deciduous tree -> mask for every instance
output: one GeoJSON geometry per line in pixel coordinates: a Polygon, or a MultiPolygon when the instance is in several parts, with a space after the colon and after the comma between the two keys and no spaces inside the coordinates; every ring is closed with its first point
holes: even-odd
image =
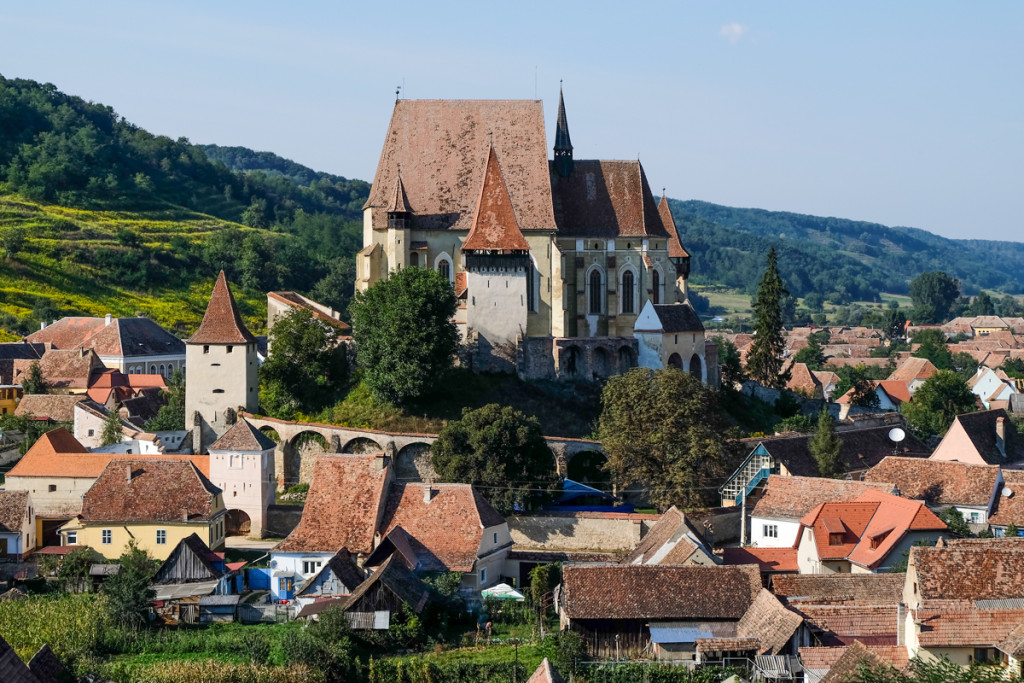
{"type": "Polygon", "coordinates": [[[134,631],[145,624],[150,604],[155,594],[149,585],[155,570],[153,561],[146,550],[139,547],[134,539],[131,539],[119,559],[120,571],[107,579],[102,587],[107,597],[105,604],[113,621],[123,627],[134,631]]]}
{"type": "Polygon", "coordinates": [[[422,396],[439,386],[448,370],[452,367],[458,344],[458,334],[453,318],[457,308],[457,301],[450,282],[434,270],[423,268],[405,268],[376,283],[366,291],[356,294],[350,308],[357,353],[357,362],[363,370],[363,378],[376,400],[394,403],[403,403],[422,396]]]}
{"type": "Polygon", "coordinates": [[[620,484],[644,483],[650,487],[651,501],[663,509],[673,505],[689,507],[711,503],[716,498],[717,487],[735,464],[729,446],[729,431],[722,421],[718,393],[687,373],[673,368],[655,371],[644,368],[634,368],[627,373],[611,378],[604,388],[602,413],[599,420],[600,439],[609,457],[608,464],[620,484]]]}
{"type": "Polygon", "coordinates": [[[945,434],[957,415],[976,411],[976,398],[962,378],[951,370],[940,370],[926,380],[916,391],[911,400],[902,406],[902,412],[909,425],[921,438],[945,434]]]}
{"type": "Polygon", "coordinates": [[[167,403],[158,410],[157,414],[146,423],[146,429],[152,431],[164,431],[179,430],[187,428],[185,410],[185,377],[181,370],[175,370],[170,378],[166,395],[167,403]]]}
{"type": "Polygon", "coordinates": [[[773,246],[768,253],[765,271],[759,284],[753,307],[755,322],[755,336],[747,356],[747,371],[754,380],[766,387],[783,388],[789,380],[789,373],[783,371],[785,343],[782,333],[783,329],[783,319],[781,307],[782,298],[789,296],[778,270],[776,253],[773,246]]]}
{"type": "Polygon", "coordinates": [[[941,271],[932,271],[923,273],[910,282],[910,296],[915,307],[914,312],[914,322],[920,324],[939,323],[947,320],[952,306],[960,292],[960,282],[941,271]]]}
{"type": "Polygon", "coordinates": [[[441,480],[473,484],[480,487],[480,491],[499,512],[510,515],[515,509],[528,508],[545,497],[540,490],[550,490],[557,480],[554,457],[544,438],[538,421],[510,407],[489,404],[477,410],[465,410],[461,419],[448,422],[442,429],[431,449],[433,466],[441,480]]]}

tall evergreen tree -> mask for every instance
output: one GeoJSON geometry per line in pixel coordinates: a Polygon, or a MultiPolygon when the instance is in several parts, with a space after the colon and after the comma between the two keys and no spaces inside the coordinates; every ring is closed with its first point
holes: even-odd
{"type": "Polygon", "coordinates": [[[121,442],[124,434],[123,429],[117,409],[111,408],[106,418],[101,436],[101,446],[108,446],[117,444],[121,442]]]}
{"type": "Polygon", "coordinates": [[[781,302],[789,294],[785,287],[777,267],[777,256],[773,246],[768,253],[766,268],[758,287],[757,293],[753,306],[755,321],[755,336],[747,357],[747,370],[750,376],[761,385],[777,388],[785,387],[789,379],[789,370],[783,372],[783,354],[785,348],[781,302]]]}
{"type": "Polygon", "coordinates": [[[32,361],[26,377],[20,381],[24,394],[44,394],[48,393],[48,386],[42,373],[39,361],[32,361]]]}
{"type": "Polygon", "coordinates": [[[828,478],[838,478],[846,473],[847,468],[840,455],[842,442],[836,432],[834,421],[827,409],[822,409],[819,415],[816,431],[809,441],[808,447],[817,464],[820,476],[828,478]]]}

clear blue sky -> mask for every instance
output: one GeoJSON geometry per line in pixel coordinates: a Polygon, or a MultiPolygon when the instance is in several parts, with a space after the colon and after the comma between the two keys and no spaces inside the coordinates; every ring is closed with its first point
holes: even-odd
{"type": "Polygon", "coordinates": [[[155,133],[209,143],[269,150],[319,170],[372,180],[398,83],[411,98],[543,98],[551,144],[559,79],[564,79],[569,122],[577,158],[641,158],[656,193],[664,186],[673,197],[915,226],[952,237],[1024,240],[1024,2],[668,2],[664,3],[586,2],[264,2],[89,2],[54,0],[47,2],[9,2],[0,7],[0,74],[54,83],[67,92],[109,105],[129,120],[155,133]]]}

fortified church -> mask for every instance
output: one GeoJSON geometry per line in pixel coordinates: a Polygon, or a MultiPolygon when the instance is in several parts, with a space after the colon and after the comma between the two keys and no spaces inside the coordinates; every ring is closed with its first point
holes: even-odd
{"type": "Polygon", "coordinates": [[[433,268],[450,280],[460,301],[456,322],[473,351],[469,361],[479,370],[514,372],[526,378],[593,379],[617,374],[637,365],[683,367],[707,383],[718,384],[717,348],[705,339],[704,329],[686,297],[690,258],[681,243],[665,196],[656,202],[640,161],[575,160],[563,100],[560,96],[552,160],[548,158],[542,101],[397,100],[364,214],[363,247],[358,256],[356,289],[362,291],[394,271],[411,266],[433,268]]]}

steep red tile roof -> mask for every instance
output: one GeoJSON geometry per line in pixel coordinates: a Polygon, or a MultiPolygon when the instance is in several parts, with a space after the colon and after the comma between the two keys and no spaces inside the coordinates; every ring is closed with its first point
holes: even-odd
{"type": "Polygon", "coordinates": [[[553,172],[551,180],[555,217],[560,235],[596,238],[631,237],[659,237],[668,241],[670,235],[663,223],[640,161],[612,161],[580,160],[573,163],[573,173],[564,178],[553,172]]]}
{"type": "Polygon", "coordinates": [[[116,356],[129,357],[184,354],[184,343],[154,321],[146,317],[112,318],[109,325],[105,318],[80,317],[65,317],[26,337],[26,341],[50,343],[54,348],[66,350],[80,347],[93,350],[101,356],[116,356]]]}
{"type": "Polygon", "coordinates": [[[408,201],[399,169],[396,175],[395,190],[387,209],[389,213],[412,213],[412,209],[408,201]]]}
{"type": "Polygon", "coordinates": [[[188,341],[189,344],[234,344],[255,343],[256,339],[245,326],[223,271],[221,271],[217,279],[207,308],[200,326],[188,341]]]}
{"type": "Polygon", "coordinates": [[[817,632],[823,644],[831,646],[844,644],[848,645],[857,640],[879,645],[896,645],[899,622],[897,605],[833,604],[813,604],[798,602],[788,605],[800,615],[811,629],[817,632]]]}
{"type": "Polygon", "coordinates": [[[752,637],[758,640],[760,654],[779,654],[783,650],[803,621],[800,615],[784,606],[772,593],[762,588],[737,625],[737,635],[741,637],[752,637]]]}
{"type": "Polygon", "coordinates": [[[810,397],[820,396],[822,387],[814,373],[808,367],[805,363],[793,363],[791,367],[791,377],[786,387],[792,391],[803,393],[810,397]]]}
{"type": "Polygon", "coordinates": [[[701,653],[722,652],[735,652],[760,651],[761,647],[760,641],[757,637],[752,636],[748,637],[727,637],[695,638],[696,650],[701,653]]]}
{"type": "Polygon", "coordinates": [[[209,521],[218,509],[214,502],[222,490],[215,486],[188,460],[167,458],[112,458],[103,472],[84,496],[81,517],[85,522],[150,522],[209,521]]]}
{"type": "Polygon", "coordinates": [[[997,644],[998,649],[1007,654],[1015,657],[1018,659],[1024,659],[1024,619],[1022,622],[1011,631],[1004,640],[997,644]]]}
{"type": "MultiPolygon", "coordinates": [[[[94,350],[77,348],[61,350],[50,347],[39,361],[40,370],[50,388],[63,389],[86,389],[94,373],[106,369],[94,350]]],[[[17,359],[14,363],[14,383],[20,384],[35,361],[17,359]]]]}
{"type": "Polygon", "coordinates": [[[865,568],[875,568],[885,560],[889,553],[909,531],[946,531],[946,525],[922,504],[875,490],[866,490],[852,502],[823,504],[800,520],[803,526],[812,528],[818,555],[821,559],[846,559],[865,568]],[[842,533],[842,544],[832,545],[830,535],[842,533]]]}
{"type": "Polygon", "coordinates": [[[268,437],[243,418],[239,420],[221,437],[208,447],[209,451],[216,451],[256,452],[274,449],[277,445],[268,437]]]}
{"type": "Polygon", "coordinates": [[[682,564],[696,551],[702,547],[703,539],[700,533],[685,517],[684,513],[672,505],[648,531],[634,550],[621,560],[620,564],[682,564]]]}
{"type": "Polygon", "coordinates": [[[519,228],[509,195],[503,179],[499,162],[492,146],[489,151],[473,222],[466,238],[462,245],[462,250],[529,250],[529,246],[519,228]]]}
{"type": "Polygon", "coordinates": [[[742,548],[738,547],[727,547],[723,549],[723,564],[730,565],[757,564],[762,572],[798,572],[797,550],[793,548],[771,548],[750,546],[742,548]]]}
{"type": "Polygon", "coordinates": [[[740,620],[761,589],[760,573],[755,565],[704,567],[700,566],[600,565],[566,565],[563,570],[563,597],[565,614],[572,619],[693,619],[740,620]]]}
{"type": "Polygon", "coordinates": [[[520,230],[555,230],[542,102],[538,101],[484,100],[398,100],[395,105],[366,207],[383,209],[373,212],[373,229],[384,229],[387,224],[386,209],[391,202],[399,170],[410,207],[414,209],[413,224],[419,230],[470,230],[490,144],[501,159],[504,180],[520,230]]]}
{"type": "Polygon", "coordinates": [[[15,416],[26,416],[47,419],[57,422],[64,422],[71,423],[74,419],[74,406],[80,402],[88,400],[88,396],[80,394],[76,395],[44,394],[25,394],[15,410],[15,416]]]}
{"type": "Polygon", "coordinates": [[[424,571],[473,571],[483,536],[489,528],[504,524],[505,520],[469,484],[430,484],[408,483],[392,485],[381,525],[384,534],[388,534],[397,527],[401,527],[409,537],[410,544],[424,571]],[[425,502],[425,493],[428,489],[434,492],[430,502],[425,502]]]}
{"type": "MultiPolygon", "coordinates": [[[[805,669],[816,670],[829,670],[835,665],[851,646],[835,646],[831,647],[799,647],[799,656],[805,669]]],[[[873,645],[865,647],[872,653],[902,672],[909,662],[909,658],[906,647],[896,645],[892,646],[873,645]]],[[[860,644],[858,640],[854,642],[860,644]]]]}
{"type": "Polygon", "coordinates": [[[467,274],[463,271],[455,273],[454,278],[454,286],[456,297],[461,299],[465,297],[468,288],[467,281],[467,274]]]}
{"type": "Polygon", "coordinates": [[[1024,598],[1024,541],[1016,541],[1009,539],[976,539],[969,543],[951,542],[942,547],[915,547],[911,549],[911,561],[916,569],[919,594],[922,600],[968,600],[1024,598]]]}
{"type": "Polygon", "coordinates": [[[998,493],[994,510],[988,519],[989,525],[1006,526],[1012,523],[1019,528],[1024,528],[1024,470],[1014,470],[1006,469],[1001,471],[1004,479],[1003,486],[998,493]]]}
{"type": "MultiPolygon", "coordinates": [[[[908,660],[905,646],[895,646],[866,645],[856,639],[850,646],[839,648],[800,648],[801,657],[807,652],[814,652],[818,650],[843,650],[829,666],[829,672],[821,679],[821,683],[852,683],[859,680],[860,671],[865,667],[874,672],[887,672],[891,666],[901,670],[906,667],[908,660]]],[[[812,668],[806,661],[805,667],[812,668]]]]}
{"type": "Polygon", "coordinates": [[[938,370],[928,359],[915,357],[909,357],[902,363],[897,368],[886,380],[908,383],[914,380],[925,380],[935,374],[938,370]]]}
{"type": "Polygon", "coordinates": [[[894,484],[882,482],[864,482],[813,477],[770,475],[764,492],[751,513],[753,517],[776,519],[800,519],[821,503],[852,501],[866,490],[875,489],[892,493],[894,488],[894,484]]]}
{"type": "Polygon", "coordinates": [[[678,235],[678,230],[665,195],[663,195],[658,204],[658,212],[664,227],[669,236],[668,243],[668,254],[669,258],[689,258],[689,254],[682,245],[678,235]]]}
{"type": "Polygon", "coordinates": [[[20,533],[28,512],[29,500],[29,491],[0,490],[0,533],[20,533]]]}
{"type": "Polygon", "coordinates": [[[321,454],[315,462],[312,482],[299,525],[274,550],[278,552],[336,552],[344,547],[355,554],[368,554],[373,550],[374,536],[385,499],[389,466],[378,468],[378,458],[384,459],[384,455],[331,455],[321,454]]]}
{"type": "Polygon", "coordinates": [[[923,501],[929,505],[958,505],[987,507],[991,500],[1000,472],[999,467],[994,465],[972,465],[959,462],[889,456],[865,474],[865,481],[890,482],[896,485],[902,497],[923,501]]]}
{"type": "Polygon", "coordinates": [[[906,575],[902,573],[883,573],[879,574],[785,575],[773,576],[772,583],[776,595],[793,605],[798,601],[812,603],[858,603],[895,605],[901,602],[906,575]]]}
{"type": "Polygon", "coordinates": [[[915,614],[915,621],[921,625],[918,640],[922,647],[989,647],[997,645],[1008,639],[1011,633],[1024,622],[1024,609],[981,609],[968,607],[960,609],[944,606],[937,609],[918,609],[915,614]]]}

